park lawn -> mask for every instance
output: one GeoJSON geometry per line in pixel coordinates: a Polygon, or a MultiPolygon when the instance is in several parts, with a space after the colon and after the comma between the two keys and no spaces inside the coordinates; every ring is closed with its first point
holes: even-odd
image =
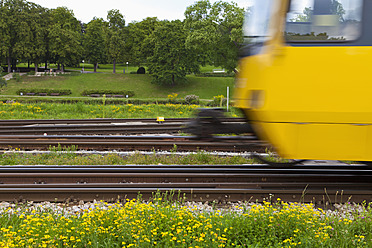
{"type": "Polygon", "coordinates": [[[8,81],[8,85],[0,90],[0,95],[16,95],[17,90],[23,88],[37,88],[60,89],[71,89],[73,93],[69,96],[76,97],[80,97],[83,90],[97,89],[122,90],[132,90],[135,94],[134,98],[166,98],[169,94],[176,93],[182,98],[190,94],[194,94],[198,96],[202,99],[212,99],[213,96],[222,95],[226,96],[226,88],[229,86],[232,92],[234,84],[234,78],[230,77],[198,77],[191,75],[187,76],[187,83],[181,85],[171,86],[162,86],[151,83],[152,79],[148,74],[143,75],[135,74],[89,73],[85,74],[79,73],[71,73],[73,74],[61,76],[44,76],[38,77],[22,76],[21,81],[17,82],[13,80],[8,81]]]}

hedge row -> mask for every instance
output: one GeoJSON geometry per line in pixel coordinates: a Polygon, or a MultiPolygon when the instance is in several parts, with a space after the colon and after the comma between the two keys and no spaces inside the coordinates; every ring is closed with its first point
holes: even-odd
{"type": "Polygon", "coordinates": [[[84,90],[81,94],[81,95],[86,96],[92,96],[90,95],[99,96],[104,96],[102,95],[111,96],[116,96],[121,95],[125,97],[125,96],[132,97],[135,95],[133,91],[127,90],[118,91],[112,90],[84,90]]]}
{"type": "MultiPolygon", "coordinates": [[[[14,102],[34,104],[35,103],[56,103],[73,104],[78,102],[82,102],[86,104],[103,104],[102,99],[92,98],[79,99],[67,98],[40,98],[36,97],[24,98],[18,97],[20,98],[4,98],[0,99],[3,103],[10,102],[14,102]]],[[[118,105],[131,104],[135,105],[150,104],[168,104],[170,103],[169,99],[147,99],[113,98],[109,98],[105,100],[105,105],[118,105]]],[[[177,99],[173,101],[172,100],[172,104],[178,104],[189,105],[193,103],[188,103],[185,99],[177,99]]],[[[205,106],[211,101],[206,100],[200,100],[198,105],[205,106]]]]}
{"type": "Polygon", "coordinates": [[[28,95],[26,94],[33,95],[68,95],[72,94],[72,91],[69,89],[47,89],[33,88],[29,88],[27,89],[20,89],[15,92],[19,95],[28,95]]]}

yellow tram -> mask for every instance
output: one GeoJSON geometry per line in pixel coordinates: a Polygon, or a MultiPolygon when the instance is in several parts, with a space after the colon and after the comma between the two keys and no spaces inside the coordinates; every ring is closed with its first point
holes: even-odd
{"type": "Polygon", "coordinates": [[[372,161],[372,0],[253,0],[253,5],[247,13],[248,17],[244,27],[245,46],[242,51],[242,58],[240,62],[240,69],[235,88],[235,105],[243,110],[250,122],[255,132],[260,138],[268,141],[274,146],[281,157],[291,159],[306,159],[372,161]]]}

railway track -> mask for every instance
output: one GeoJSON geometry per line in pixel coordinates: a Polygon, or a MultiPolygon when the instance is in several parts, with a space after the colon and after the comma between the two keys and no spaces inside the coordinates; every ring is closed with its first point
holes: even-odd
{"type": "Polygon", "coordinates": [[[76,203],[80,201],[102,200],[109,201],[136,197],[140,193],[144,199],[150,198],[154,192],[173,192],[194,201],[214,201],[218,203],[224,203],[232,201],[268,201],[280,198],[285,201],[298,202],[311,202],[319,205],[351,201],[353,202],[372,201],[372,169],[362,165],[338,165],[318,166],[304,165],[287,168],[277,168],[264,165],[217,165],[211,166],[189,165],[185,166],[169,165],[150,165],[136,166],[8,166],[0,167],[0,200],[17,202],[32,201],[47,201],[76,203]]]}
{"type": "Polygon", "coordinates": [[[238,152],[249,151],[264,152],[266,147],[263,143],[259,141],[253,136],[236,137],[230,136],[217,137],[205,140],[200,140],[192,136],[172,136],[168,135],[156,136],[133,136],[111,135],[23,135],[0,135],[0,149],[14,149],[16,148],[24,150],[38,149],[39,150],[47,150],[54,146],[60,146],[65,147],[74,146],[79,149],[92,150],[110,150],[114,149],[118,151],[134,151],[139,150],[143,151],[162,150],[170,150],[176,147],[178,151],[194,151],[199,149],[209,151],[223,151],[238,152]]]}
{"type": "MultiPolygon", "coordinates": [[[[17,135],[42,135],[46,133],[49,135],[70,135],[75,134],[84,135],[92,135],[115,134],[119,135],[140,134],[157,134],[161,133],[176,134],[183,131],[185,124],[191,120],[190,118],[170,118],[160,123],[155,119],[89,119],[41,120],[0,120],[0,135],[8,134],[17,135]]],[[[226,118],[221,121],[231,123],[244,123],[244,118],[226,118]]]]}
{"type": "MultiPolygon", "coordinates": [[[[4,120],[0,121],[0,149],[9,149],[18,148],[24,150],[30,150],[35,149],[42,150],[46,150],[54,146],[74,146],[80,149],[91,150],[111,150],[130,151],[141,150],[145,151],[156,150],[167,150],[172,149],[176,146],[179,151],[194,151],[198,149],[218,151],[230,151],[234,152],[249,151],[256,151],[261,152],[265,150],[265,146],[253,136],[237,137],[210,137],[207,139],[199,140],[194,137],[174,135],[183,131],[186,123],[192,119],[187,118],[172,118],[160,123],[155,119],[103,119],[59,120],[4,120]],[[142,136],[132,136],[140,134],[142,136]]],[[[229,123],[244,123],[244,119],[240,118],[225,118],[222,122],[229,123]]]]}

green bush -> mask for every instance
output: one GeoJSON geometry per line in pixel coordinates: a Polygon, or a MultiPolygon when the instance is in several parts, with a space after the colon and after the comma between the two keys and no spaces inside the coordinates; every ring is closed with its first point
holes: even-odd
{"type": "Polygon", "coordinates": [[[199,104],[199,96],[197,96],[193,94],[191,95],[187,95],[185,98],[185,102],[188,104],[199,104]]]}
{"type": "Polygon", "coordinates": [[[6,88],[7,84],[6,80],[1,77],[0,78],[0,88],[4,87],[5,86],[6,88]]]}
{"type": "Polygon", "coordinates": [[[21,81],[21,77],[20,74],[16,73],[13,73],[13,80],[14,78],[16,82],[20,82],[21,81]]]}
{"type": "Polygon", "coordinates": [[[135,95],[133,91],[127,90],[118,91],[112,90],[85,90],[80,94],[84,96],[97,95],[101,96],[106,95],[106,96],[109,95],[113,96],[114,95],[121,95],[125,96],[132,97],[135,95]]]}
{"type": "Polygon", "coordinates": [[[35,93],[33,94],[45,93],[48,95],[55,94],[64,95],[68,95],[72,94],[72,91],[69,89],[47,89],[33,88],[30,88],[26,89],[20,89],[15,92],[19,95],[21,95],[21,93],[24,95],[28,93],[35,93]]]}
{"type": "MultiPolygon", "coordinates": [[[[66,97],[66,98],[61,97],[57,98],[50,98],[40,97],[37,95],[25,98],[23,97],[6,97],[0,98],[0,102],[14,101],[25,104],[46,103],[51,103],[74,104],[79,103],[88,104],[102,104],[102,98],[82,98],[84,99],[70,98],[66,97]]],[[[138,105],[155,104],[164,105],[169,104],[169,99],[154,99],[148,98],[144,99],[132,98],[105,98],[105,105],[122,105],[129,104],[138,105]]],[[[171,103],[174,104],[191,105],[184,100],[186,99],[176,99],[171,103]]],[[[200,100],[200,105],[205,106],[209,101],[204,100],[200,100]]]]}
{"type": "Polygon", "coordinates": [[[207,106],[219,107],[226,106],[227,100],[223,95],[217,95],[219,96],[214,96],[212,101],[207,104],[207,106]]]}

